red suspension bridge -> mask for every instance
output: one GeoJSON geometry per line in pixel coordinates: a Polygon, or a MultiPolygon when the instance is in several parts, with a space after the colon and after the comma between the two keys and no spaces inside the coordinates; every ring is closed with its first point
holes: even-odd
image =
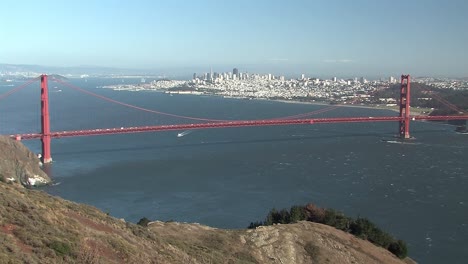
{"type": "MultiPolygon", "coordinates": [[[[398,122],[399,126],[399,136],[403,139],[410,139],[410,122],[417,120],[468,120],[468,115],[452,116],[434,116],[410,115],[410,75],[401,75],[400,106],[399,116],[371,117],[346,117],[324,118],[306,118],[309,116],[335,109],[338,106],[334,106],[311,112],[272,119],[252,120],[225,120],[204,118],[185,116],[162,112],[133,105],[118,101],[80,88],[69,83],[58,79],[52,78],[52,80],[73,89],[110,102],[142,111],[178,118],[186,119],[203,123],[146,126],[134,127],[106,128],[86,130],[56,131],[51,131],[49,114],[48,75],[40,75],[41,89],[41,133],[35,133],[9,135],[12,139],[21,140],[41,139],[42,144],[42,162],[47,163],[52,162],[51,153],[51,139],[54,138],[119,134],[165,131],[239,127],[268,126],[303,125],[310,125],[323,123],[384,122],[398,122]]],[[[5,98],[38,80],[37,77],[1,95],[0,100],[5,98]]],[[[452,110],[456,106],[451,105],[452,110]]]]}

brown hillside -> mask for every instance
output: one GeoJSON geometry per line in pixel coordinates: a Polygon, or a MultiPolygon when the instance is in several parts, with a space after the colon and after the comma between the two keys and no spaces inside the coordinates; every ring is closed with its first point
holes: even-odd
{"type": "Polygon", "coordinates": [[[40,185],[46,184],[50,182],[50,178],[39,167],[40,160],[35,155],[21,143],[4,136],[0,136],[0,180],[5,181],[10,181],[16,183],[20,183],[25,186],[40,185]]]}
{"type": "Polygon", "coordinates": [[[285,225],[277,225],[248,230],[223,230],[195,224],[152,222],[147,228],[111,217],[93,207],[75,203],[51,196],[41,191],[26,189],[17,184],[0,182],[0,263],[405,263],[387,251],[336,229],[324,225],[307,222],[285,225]]]}

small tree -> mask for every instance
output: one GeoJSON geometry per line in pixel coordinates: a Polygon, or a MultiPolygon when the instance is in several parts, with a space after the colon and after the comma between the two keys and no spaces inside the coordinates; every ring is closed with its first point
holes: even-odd
{"type": "Polygon", "coordinates": [[[248,229],[254,229],[260,226],[264,225],[264,223],[260,221],[255,221],[257,222],[252,222],[249,224],[248,229]]]}
{"type": "Polygon", "coordinates": [[[405,242],[401,240],[399,240],[394,242],[389,245],[388,250],[398,257],[398,258],[403,259],[407,257],[408,251],[407,246],[405,242]]]}
{"type": "Polygon", "coordinates": [[[56,241],[58,240],[52,242],[47,246],[52,249],[53,249],[58,256],[70,255],[72,253],[72,249],[71,246],[67,243],[59,241],[56,241]]]}
{"type": "Polygon", "coordinates": [[[325,214],[325,210],[311,203],[310,203],[306,205],[305,209],[306,219],[309,221],[319,223],[323,223],[324,221],[325,214]]]}
{"type": "Polygon", "coordinates": [[[277,223],[286,224],[291,223],[290,216],[290,214],[288,210],[284,209],[282,209],[279,213],[279,217],[277,223]]]}
{"type": "Polygon", "coordinates": [[[276,223],[277,223],[278,215],[278,213],[276,209],[274,208],[272,209],[271,209],[267,216],[265,221],[265,225],[272,225],[276,223]]]}
{"type": "Polygon", "coordinates": [[[292,206],[290,209],[290,222],[294,223],[295,222],[301,221],[306,219],[306,215],[305,208],[302,206],[292,206]]]}
{"type": "Polygon", "coordinates": [[[350,229],[350,227],[352,220],[351,218],[346,216],[342,213],[334,210],[332,209],[326,209],[325,211],[325,215],[323,221],[324,224],[335,227],[335,228],[348,232],[350,229]]]}
{"type": "Polygon", "coordinates": [[[358,218],[350,224],[350,233],[363,239],[367,240],[369,235],[374,227],[374,224],[367,219],[365,218],[358,218]]]}
{"type": "Polygon", "coordinates": [[[373,229],[371,234],[369,234],[368,240],[375,244],[380,246],[384,248],[389,248],[389,247],[395,240],[392,236],[387,233],[376,227],[376,228],[373,229]]]}
{"type": "Polygon", "coordinates": [[[147,227],[150,222],[151,222],[148,218],[144,217],[140,219],[140,220],[136,223],[141,226],[147,227]]]}

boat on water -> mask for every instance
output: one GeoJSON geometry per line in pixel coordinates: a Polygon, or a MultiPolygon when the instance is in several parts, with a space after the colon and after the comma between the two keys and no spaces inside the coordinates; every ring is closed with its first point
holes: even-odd
{"type": "Polygon", "coordinates": [[[189,130],[185,130],[187,131],[184,131],[180,133],[177,134],[177,137],[182,137],[187,135],[191,133],[193,131],[189,130]]]}

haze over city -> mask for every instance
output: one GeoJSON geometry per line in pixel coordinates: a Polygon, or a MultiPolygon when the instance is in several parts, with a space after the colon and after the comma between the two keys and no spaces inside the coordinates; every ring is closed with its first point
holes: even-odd
{"type": "Polygon", "coordinates": [[[468,76],[468,54],[465,49],[468,42],[468,21],[465,17],[468,6],[468,2],[460,0],[444,1],[423,0],[401,1],[373,1],[369,0],[349,1],[252,1],[241,0],[228,2],[212,1],[84,1],[74,2],[52,1],[14,1],[0,9],[1,33],[4,37],[0,45],[0,63],[19,64],[32,64],[63,67],[85,65],[148,70],[161,70],[186,74],[209,70],[210,66],[222,72],[236,67],[250,72],[270,72],[278,74],[295,74],[304,73],[317,76],[397,76],[402,73],[410,73],[414,75],[460,77],[468,76]]]}

